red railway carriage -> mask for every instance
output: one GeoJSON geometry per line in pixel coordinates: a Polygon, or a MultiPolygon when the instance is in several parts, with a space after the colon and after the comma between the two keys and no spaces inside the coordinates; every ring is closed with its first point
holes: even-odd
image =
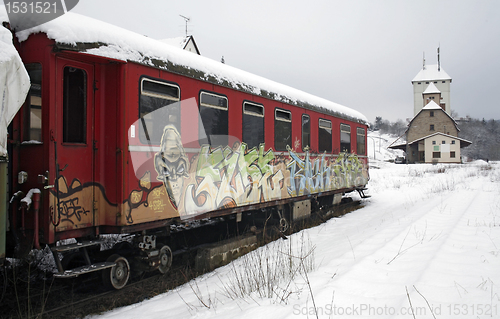
{"type": "Polygon", "coordinates": [[[129,278],[117,278],[117,273],[130,272],[129,259],[115,254],[98,258],[88,254],[84,247],[95,245],[100,234],[138,234],[133,248],[141,254],[146,268],[167,271],[172,255],[168,242],[170,225],[177,222],[233,215],[269,207],[289,207],[279,217],[283,225],[309,215],[312,201],[322,200],[336,201],[347,192],[364,189],[369,178],[366,148],[367,118],[353,110],[153,40],[74,14],[68,14],[36,29],[17,33],[16,46],[31,78],[31,89],[25,103],[10,127],[11,194],[27,194],[33,188],[41,191],[33,195],[31,208],[24,201],[12,200],[9,212],[12,236],[18,249],[26,243],[50,244],[55,252],[69,251],[79,247],[84,250],[85,265],[76,270],[64,269],[70,263],[57,260],[60,277],[72,277],[92,270],[104,269],[104,276],[112,287],[121,288],[129,278]],[[67,246],[54,244],[66,238],[76,238],[79,243],[67,246]],[[76,40],[66,36],[80,34],[76,40]]]}

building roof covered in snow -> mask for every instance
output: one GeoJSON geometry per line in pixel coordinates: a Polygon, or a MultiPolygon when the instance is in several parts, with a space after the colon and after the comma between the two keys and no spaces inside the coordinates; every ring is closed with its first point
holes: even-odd
{"type": "Polygon", "coordinates": [[[429,110],[438,110],[436,109],[442,110],[442,106],[441,108],[437,103],[432,100],[422,109],[429,110]]]}
{"type": "Polygon", "coordinates": [[[161,42],[189,51],[197,54],[200,55],[200,52],[196,43],[193,36],[191,35],[189,36],[183,37],[179,37],[164,39],[158,40],[161,42]]]}
{"type": "Polygon", "coordinates": [[[421,70],[419,72],[413,79],[412,82],[424,81],[439,80],[451,80],[451,77],[444,71],[442,67],[438,67],[438,63],[434,65],[427,65],[421,70]]]}
{"type": "Polygon", "coordinates": [[[433,82],[431,82],[423,93],[424,94],[430,94],[441,93],[439,89],[435,86],[433,82]]]}

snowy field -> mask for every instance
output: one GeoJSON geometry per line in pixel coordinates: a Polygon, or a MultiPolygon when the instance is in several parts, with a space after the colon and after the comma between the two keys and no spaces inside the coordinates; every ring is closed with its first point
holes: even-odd
{"type": "Polygon", "coordinates": [[[103,314],[98,318],[248,318],[271,319],[288,318],[500,318],[500,163],[479,161],[461,165],[409,165],[388,163],[379,160],[395,155],[385,153],[383,146],[379,154],[375,143],[377,160],[373,160],[373,147],[369,150],[371,159],[369,194],[373,196],[366,200],[364,207],[341,218],[335,218],[317,227],[305,230],[255,251],[229,264],[173,290],[138,304],[122,308],[103,314]]]}

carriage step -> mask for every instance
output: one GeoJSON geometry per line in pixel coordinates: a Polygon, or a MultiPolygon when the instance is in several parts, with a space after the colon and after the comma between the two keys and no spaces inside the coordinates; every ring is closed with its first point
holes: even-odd
{"type": "Polygon", "coordinates": [[[54,274],[54,277],[67,279],[68,278],[74,278],[79,276],[80,275],[89,273],[101,270],[108,268],[110,268],[116,265],[114,262],[102,262],[94,264],[88,265],[87,265],[68,270],[54,274]]]}
{"type": "Polygon", "coordinates": [[[52,252],[64,252],[73,250],[92,246],[99,245],[104,241],[100,240],[89,240],[91,241],[86,241],[75,243],[64,245],[51,247],[52,252]]]}
{"type": "Polygon", "coordinates": [[[369,195],[367,195],[363,192],[368,189],[365,187],[362,188],[358,188],[356,189],[361,197],[362,198],[364,199],[372,197],[369,195]]]}

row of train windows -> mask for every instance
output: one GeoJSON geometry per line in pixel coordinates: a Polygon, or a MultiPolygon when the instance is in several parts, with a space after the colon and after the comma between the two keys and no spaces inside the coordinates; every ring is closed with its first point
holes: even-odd
{"type": "MultiPolygon", "coordinates": [[[[166,119],[167,123],[174,126],[180,131],[180,88],[176,85],[142,77],[141,82],[140,107],[140,118],[142,123],[140,137],[143,142],[156,144],[160,143],[166,119]]],[[[63,143],[86,143],[86,118],[87,106],[86,91],[87,75],[85,70],[68,66],[64,68],[63,91],[63,143]]],[[[199,136],[200,144],[209,144],[213,146],[224,146],[228,144],[228,100],[225,96],[209,92],[201,91],[199,109],[201,121],[199,121],[199,136]]],[[[26,65],[32,85],[27,100],[28,108],[26,108],[24,140],[34,140],[41,141],[41,111],[42,107],[41,89],[42,69],[40,63],[26,65]]],[[[252,148],[264,142],[264,105],[248,101],[243,101],[242,141],[252,148]]],[[[292,113],[287,110],[275,108],[275,149],[279,151],[285,151],[288,146],[292,146],[291,129],[292,113]]],[[[332,152],[332,124],[330,120],[320,119],[318,125],[318,152],[332,152]]],[[[302,146],[303,150],[310,148],[311,144],[310,135],[311,129],[310,116],[302,114],[302,146]]],[[[350,126],[346,124],[341,124],[341,151],[351,152],[351,145],[350,126]]],[[[364,128],[357,128],[357,154],[365,154],[365,132],[364,128]]]]}
{"type": "MultiPolygon", "coordinates": [[[[142,123],[139,136],[144,143],[160,144],[166,118],[167,124],[175,126],[180,132],[180,86],[142,77],[141,82],[140,107],[140,116],[142,123]]],[[[213,147],[228,145],[228,100],[226,96],[201,90],[199,98],[199,111],[200,115],[199,128],[199,137],[200,145],[209,144],[213,147]]],[[[242,141],[247,144],[249,149],[255,147],[264,142],[265,129],[264,124],[264,105],[249,101],[243,101],[242,110],[242,141]]],[[[286,151],[288,146],[292,146],[292,115],[290,111],[276,107],[274,119],[274,146],[277,151],[286,151]]],[[[332,121],[324,119],[319,119],[318,126],[318,152],[332,153],[332,121]]],[[[302,150],[311,149],[311,121],[309,115],[302,114],[302,150]]],[[[340,152],[351,152],[351,126],[346,124],[340,124],[340,152]]],[[[357,128],[356,135],[356,152],[360,155],[365,155],[365,128],[357,128]]]]}

